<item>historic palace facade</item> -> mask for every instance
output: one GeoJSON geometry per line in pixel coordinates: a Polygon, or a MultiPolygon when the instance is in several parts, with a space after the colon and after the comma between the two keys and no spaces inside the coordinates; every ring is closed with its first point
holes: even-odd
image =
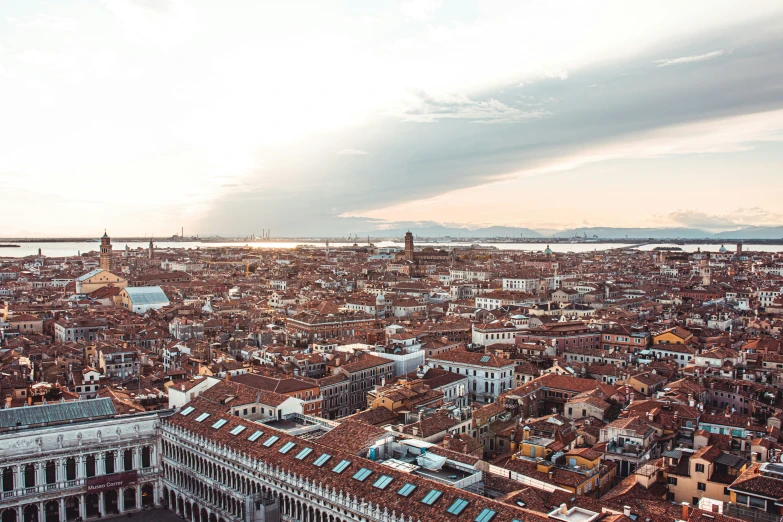
{"type": "Polygon", "coordinates": [[[0,465],[2,497],[0,501],[0,522],[56,522],[123,513],[159,503],[159,431],[160,418],[157,412],[118,416],[110,399],[95,399],[0,410],[0,455],[4,456],[0,465]]]}

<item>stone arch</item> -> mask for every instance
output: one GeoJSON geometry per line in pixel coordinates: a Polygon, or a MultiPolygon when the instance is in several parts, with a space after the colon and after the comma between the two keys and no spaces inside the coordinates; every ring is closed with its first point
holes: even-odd
{"type": "Polygon", "coordinates": [[[50,500],[44,504],[44,522],[60,522],[60,505],[58,500],[50,500]]]}
{"type": "Polygon", "coordinates": [[[23,509],[23,522],[39,522],[39,510],[37,505],[33,504],[27,504],[23,509]]]}
{"type": "Polygon", "coordinates": [[[103,514],[115,514],[119,513],[119,491],[116,489],[111,489],[104,492],[104,505],[103,514]]]}
{"type": "Polygon", "coordinates": [[[65,518],[70,521],[74,520],[80,516],[80,496],[69,496],[71,497],[66,497],[64,502],[65,506],[65,518]]]}
{"type": "Polygon", "coordinates": [[[90,493],[85,496],[85,510],[87,518],[97,516],[98,513],[101,513],[100,498],[97,493],[90,493]]]}
{"type": "Polygon", "coordinates": [[[136,504],[137,489],[134,485],[133,487],[128,487],[123,490],[123,509],[126,510],[136,509],[138,507],[136,504]]]}
{"type": "Polygon", "coordinates": [[[133,450],[129,449],[125,449],[122,453],[122,461],[123,459],[122,467],[123,471],[130,471],[134,469],[133,454],[133,450]]]}
{"type": "Polygon", "coordinates": [[[17,522],[17,512],[15,508],[10,507],[4,509],[0,515],[0,522],[17,522]]]}
{"type": "Polygon", "coordinates": [[[154,485],[150,483],[146,483],[141,486],[142,500],[142,507],[149,507],[153,506],[155,502],[154,493],[154,485]]]}

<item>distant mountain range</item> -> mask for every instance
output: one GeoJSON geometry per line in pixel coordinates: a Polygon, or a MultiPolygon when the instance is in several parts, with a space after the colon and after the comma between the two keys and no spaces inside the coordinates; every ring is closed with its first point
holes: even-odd
{"type": "Polygon", "coordinates": [[[496,226],[473,230],[463,227],[449,227],[438,225],[429,225],[421,227],[411,226],[411,229],[406,228],[379,230],[370,232],[370,236],[402,237],[409,229],[415,236],[432,238],[448,236],[454,238],[462,237],[479,238],[502,237],[513,237],[540,238],[545,237],[537,231],[527,228],[496,226]]]}
{"type": "Polygon", "coordinates": [[[575,236],[592,238],[596,237],[604,239],[621,239],[625,238],[642,239],[705,239],[726,240],[735,239],[739,240],[758,239],[783,239],[783,227],[777,226],[775,227],[746,227],[731,231],[716,233],[696,228],[612,228],[604,227],[578,228],[560,231],[553,235],[557,237],[571,237],[575,236]]]}
{"type": "Polygon", "coordinates": [[[737,240],[763,239],[768,240],[783,239],[783,226],[758,227],[754,226],[740,228],[736,230],[716,233],[697,228],[680,227],[676,228],[628,228],[594,227],[573,228],[557,231],[550,229],[535,230],[530,228],[495,226],[472,230],[465,227],[448,227],[440,225],[428,225],[421,227],[413,226],[409,229],[403,228],[371,231],[370,236],[401,237],[409,230],[419,237],[486,238],[500,237],[513,238],[538,238],[545,239],[550,237],[565,238],[577,236],[581,238],[616,239],[696,239],[737,240]]]}

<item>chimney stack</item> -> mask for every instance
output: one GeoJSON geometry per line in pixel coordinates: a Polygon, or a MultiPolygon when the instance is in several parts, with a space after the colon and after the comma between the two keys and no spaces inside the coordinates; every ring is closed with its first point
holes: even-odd
{"type": "Polygon", "coordinates": [[[682,502],[682,520],[688,521],[687,520],[689,519],[690,505],[686,502],[682,502]]]}
{"type": "Polygon", "coordinates": [[[568,509],[567,504],[563,503],[560,506],[560,510],[561,514],[566,515],[568,511],[568,509]]]}
{"type": "Polygon", "coordinates": [[[626,505],[626,506],[623,507],[623,512],[626,517],[630,517],[631,513],[631,507],[626,505]]]}

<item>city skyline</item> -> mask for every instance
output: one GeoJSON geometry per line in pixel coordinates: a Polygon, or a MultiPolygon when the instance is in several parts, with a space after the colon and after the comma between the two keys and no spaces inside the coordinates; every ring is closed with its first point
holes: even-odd
{"type": "Polygon", "coordinates": [[[17,3],[5,6],[0,35],[0,136],[8,153],[0,155],[0,181],[13,198],[6,198],[1,213],[5,237],[96,236],[96,217],[117,236],[151,233],[167,236],[183,226],[194,234],[246,234],[270,227],[280,236],[334,236],[391,229],[408,222],[474,229],[493,225],[550,230],[590,227],[698,228],[713,232],[783,224],[783,210],[777,198],[783,124],[783,7],[777,2],[631,5],[615,1],[576,6],[564,2],[467,4],[405,1],[370,5],[357,2],[321,2],[295,6],[244,2],[220,11],[204,1],[105,0],[95,5],[85,1],[17,3]]]}

